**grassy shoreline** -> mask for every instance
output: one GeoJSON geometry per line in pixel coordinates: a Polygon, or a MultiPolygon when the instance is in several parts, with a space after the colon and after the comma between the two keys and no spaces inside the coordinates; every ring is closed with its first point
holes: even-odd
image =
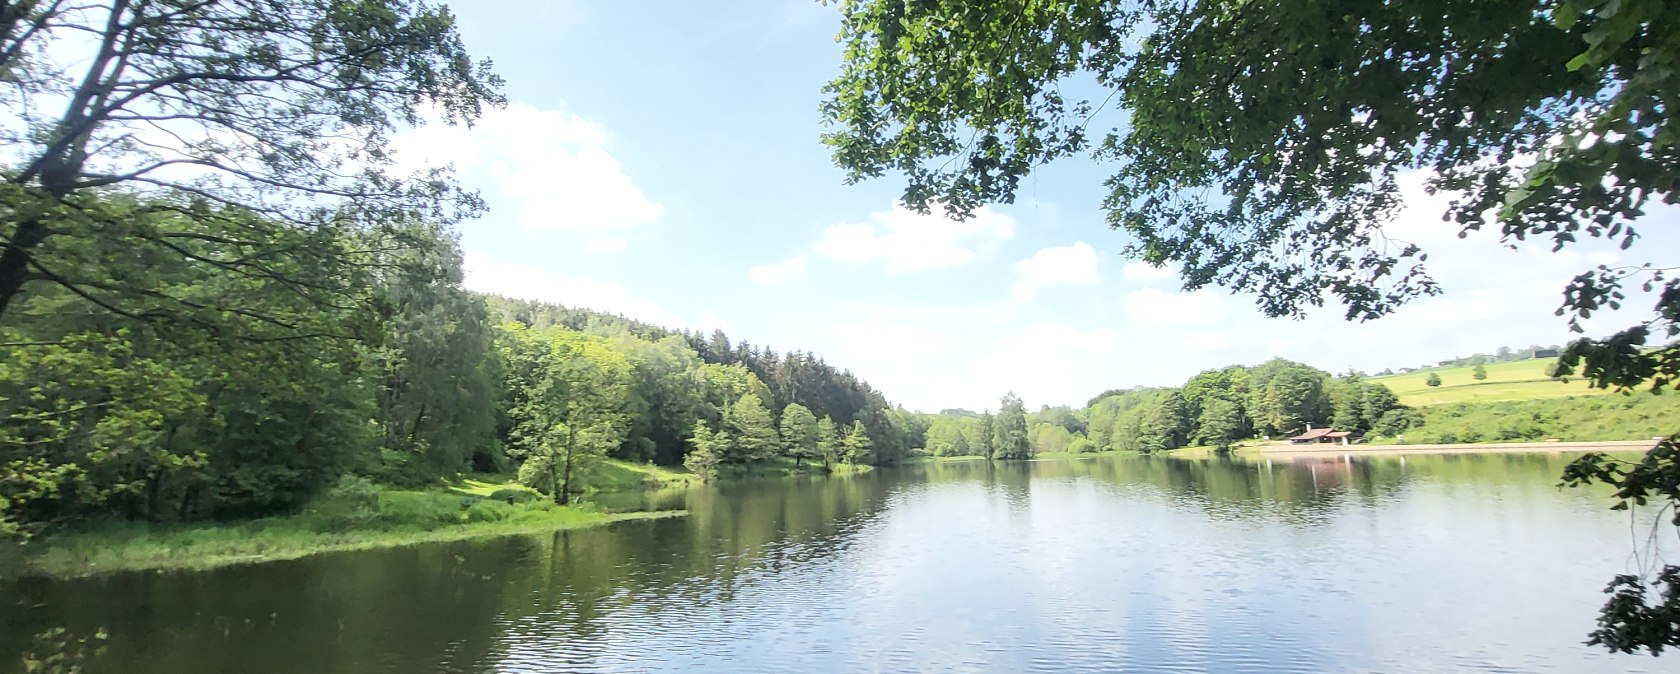
{"type": "MultiPolygon", "coordinates": [[[[681,510],[602,512],[594,503],[559,507],[537,492],[512,482],[512,475],[472,475],[441,488],[426,490],[383,489],[364,482],[359,490],[331,490],[298,513],[243,521],[158,524],[139,522],[108,522],[51,534],[23,544],[0,544],[0,581],[31,577],[66,579],[135,571],[201,570],[294,559],[327,553],[400,547],[427,543],[530,534],[595,527],[622,521],[687,515],[681,510]]],[[[700,483],[697,477],[681,469],[608,460],[594,468],[590,489],[607,494],[689,487],[700,483]]],[[[814,472],[811,466],[796,469],[789,460],[787,467],[774,462],[724,476],[725,480],[814,472]]],[[[835,473],[863,472],[871,467],[840,466],[835,473]]]]}
{"type": "Polygon", "coordinates": [[[316,530],[304,514],[233,523],[166,526],[125,523],[59,534],[0,552],[0,580],[34,577],[66,579],[133,571],[200,570],[295,559],[327,553],[398,547],[427,543],[528,534],[595,527],[622,521],[687,515],[686,511],[606,513],[578,507],[531,508],[504,520],[377,525],[333,531],[316,530]]]}

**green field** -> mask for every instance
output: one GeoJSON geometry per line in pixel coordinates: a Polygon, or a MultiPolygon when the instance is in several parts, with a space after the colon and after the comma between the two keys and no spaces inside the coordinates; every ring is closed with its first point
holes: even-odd
{"type": "Polygon", "coordinates": [[[1603,394],[1610,391],[1589,387],[1584,380],[1577,378],[1567,382],[1551,379],[1547,374],[1556,361],[1554,357],[1497,363],[1486,365],[1487,379],[1478,381],[1473,376],[1474,367],[1457,367],[1423,370],[1397,375],[1374,377],[1369,380],[1388,386],[1407,406],[1422,407],[1447,403],[1482,402],[1524,400],[1603,394]],[[1430,374],[1437,374],[1442,380],[1441,386],[1431,388],[1425,383],[1430,374]]]}

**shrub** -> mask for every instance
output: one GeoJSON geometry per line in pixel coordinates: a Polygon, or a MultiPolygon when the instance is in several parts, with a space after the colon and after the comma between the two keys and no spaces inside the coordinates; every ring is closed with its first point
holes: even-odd
{"type": "Polygon", "coordinates": [[[490,493],[487,499],[512,504],[522,504],[542,500],[542,495],[533,490],[517,488],[502,488],[490,493]]]}
{"type": "Polygon", "coordinates": [[[306,513],[322,520],[323,524],[332,527],[352,526],[372,519],[380,514],[382,508],[380,489],[366,478],[352,475],[343,475],[336,484],[312,502],[307,509],[306,513]]]}
{"type": "Polygon", "coordinates": [[[478,500],[472,497],[461,498],[453,495],[431,492],[401,491],[387,491],[382,494],[382,511],[379,518],[382,522],[393,524],[404,524],[428,526],[457,522],[462,511],[478,500]]]}
{"type": "Polygon", "coordinates": [[[509,503],[497,500],[484,499],[475,501],[466,510],[461,513],[460,517],[463,522],[494,522],[507,519],[513,515],[517,508],[509,503]]]}

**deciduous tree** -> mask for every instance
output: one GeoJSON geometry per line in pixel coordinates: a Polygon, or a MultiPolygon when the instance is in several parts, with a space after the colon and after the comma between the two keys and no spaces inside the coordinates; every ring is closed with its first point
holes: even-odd
{"type": "Polygon", "coordinates": [[[1002,398],[995,422],[993,445],[994,449],[993,458],[1001,460],[1023,460],[1031,458],[1031,450],[1024,406],[1020,398],[1013,393],[1008,393],[1002,398]]]}
{"type": "MultiPolygon", "coordinates": [[[[29,282],[65,285],[104,310],[141,317],[126,305],[141,298],[174,298],[158,287],[83,276],[60,260],[38,254],[50,238],[73,237],[99,246],[148,248],[183,256],[256,278],[280,275],[257,255],[282,228],[367,230],[417,218],[447,225],[482,209],[476,195],[460,190],[443,167],[409,174],[398,170],[389,142],[393,132],[435,116],[449,123],[472,122],[486,105],[500,105],[499,78],[467,55],[448,10],[402,0],[273,2],[245,0],[182,3],[141,0],[77,3],[52,0],[10,3],[0,13],[0,81],[11,90],[2,104],[18,123],[0,134],[11,160],[0,193],[5,225],[0,227],[0,319],[29,282]],[[112,189],[161,196],[149,206],[198,220],[226,222],[220,240],[247,250],[198,259],[180,246],[192,239],[132,225],[95,206],[112,189]]],[[[223,311],[258,311],[228,299],[223,311]]]]}
{"type": "Polygon", "coordinates": [[[784,408],[781,421],[781,436],[785,446],[785,453],[796,459],[796,468],[803,460],[818,457],[818,429],[819,421],[807,408],[796,403],[790,403],[784,408]]]}

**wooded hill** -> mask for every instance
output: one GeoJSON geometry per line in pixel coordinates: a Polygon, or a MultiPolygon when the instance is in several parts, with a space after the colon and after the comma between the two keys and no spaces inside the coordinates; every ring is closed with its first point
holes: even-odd
{"type": "Polygon", "coordinates": [[[697,469],[785,455],[822,462],[893,463],[921,443],[920,419],[897,408],[861,379],[806,352],[780,352],[712,334],[684,333],[598,312],[477,295],[462,289],[461,254],[446,229],[408,222],[315,229],[277,225],[244,211],[196,202],[112,194],[80,204],[148,234],[142,242],[109,248],[69,234],[90,220],[64,219],[62,232],[34,253],[39,265],[61,276],[27,284],[0,329],[0,483],[0,537],[26,535],[101,517],[161,521],[251,518],[295,509],[342,476],[364,476],[386,484],[424,486],[467,471],[520,471],[525,482],[549,491],[597,456],[680,465],[698,443],[710,453],[697,469]]]}

